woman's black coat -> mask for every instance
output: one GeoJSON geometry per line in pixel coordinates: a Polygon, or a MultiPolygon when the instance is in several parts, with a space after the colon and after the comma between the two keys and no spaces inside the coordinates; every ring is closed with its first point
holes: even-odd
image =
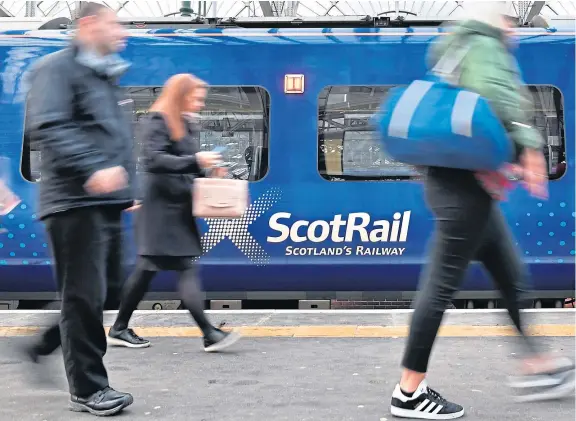
{"type": "Polygon", "coordinates": [[[142,256],[170,256],[174,257],[201,256],[202,250],[199,231],[192,213],[192,183],[195,177],[203,177],[205,173],[198,165],[195,155],[200,149],[194,138],[194,132],[189,123],[186,122],[187,131],[185,137],[178,141],[172,140],[164,117],[159,113],[150,113],[148,124],[143,140],[144,173],[142,179],[142,207],[136,211],[136,239],[138,247],[138,254],[142,256]]]}

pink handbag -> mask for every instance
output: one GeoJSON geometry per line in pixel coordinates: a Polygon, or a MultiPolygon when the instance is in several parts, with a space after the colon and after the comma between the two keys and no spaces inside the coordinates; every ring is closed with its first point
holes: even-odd
{"type": "Polygon", "coordinates": [[[244,213],[248,207],[249,199],[248,182],[243,180],[212,178],[207,177],[194,179],[193,190],[193,216],[201,218],[240,218],[244,213]]]}

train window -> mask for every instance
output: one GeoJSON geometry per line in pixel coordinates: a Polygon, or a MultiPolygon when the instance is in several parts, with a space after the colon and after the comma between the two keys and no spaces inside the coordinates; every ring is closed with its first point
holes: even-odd
{"type": "MultiPolygon", "coordinates": [[[[319,97],[318,130],[318,168],[322,177],[330,181],[395,180],[404,180],[420,176],[416,169],[408,165],[397,162],[385,155],[374,131],[370,124],[370,119],[377,111],[385,95],[392,86],[330,86],[323,89],[319,97]]],[[[566,169],[564,129],[564,111],[561,92],[553,86],[528,86],[533,98],[533,124],[541,133],[546,142],[544,153],[548,161],[549,177],[553,180],[561,177],[566,169]]]]}
{"type": "Polygon", "coordinates": [[[552,180],[559,179],[566,172],[565,139],[564,106],[562,94],[559,89],[553,86],[539,85],[530,85],[528,87],[532,96],[534,107],[532,116],[533,120],[532,124],[540,131],[545,142],[544,149],[544,154],[547,160],[549,179],[552,180]]]}
{"type": "MultiPolygon", "coordinates": [[[[269,132],[269,110],[270,98],[267,91],[260,87],[220,87],[216,86],[209,89],[204,110],[200,113],[198,121],[200,128],[197,140],[201,151],[209,151],[219,146],[226,146],[223,156],[229,167],[230,174],[237,179],[256,181],[262,179],[268,170],[269,132]]],[[[126,87],[125,92],[130,101],[122,107],[129,113],[132,121],[136,148],[138,156],[145,126],[143,122],[149,108],[161,91],[162,87],[126,87]]],[[[23,176],[29,181],[35,182],[40,180],[40,154],[30,143],[25,131],[23,156],[21,168],[23,176]]]]}
{"type": "Polygon", "coordinates": [[[318,135],[319,172],[326,179],[332,181],[365,180],[377,180],[406,179],[417,175],[416,170],[408,165],[397,162],[386,156],[383,152],[374,130],[369,120],[377,111],[386,93],[393,86],[330,86],[322,89],[319,98],[318,135]]]}

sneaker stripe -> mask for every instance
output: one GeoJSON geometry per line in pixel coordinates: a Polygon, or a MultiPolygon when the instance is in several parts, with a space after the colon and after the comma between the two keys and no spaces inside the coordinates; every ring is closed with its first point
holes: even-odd
{"type": "Polygon", "coordinates": [[[425,400],[413,410],[418,411],[423,411],[424,407],[426,407],[430,402],[430,400],[429,399],[425,399],[425,400]]]}
{"type": "Polygon", "coordinates": [[[438,414],[443,408],[443,405],[439,405],[432,413],[434,414],[438,414]]]}
{"type": "Polygon", "coordinates": [[[431,402],[430,405],[427,406],[423,411],[423,412],[428,413],[430,413],[434,407],[436,407],[437,404],[435,402],[431,402]]]}

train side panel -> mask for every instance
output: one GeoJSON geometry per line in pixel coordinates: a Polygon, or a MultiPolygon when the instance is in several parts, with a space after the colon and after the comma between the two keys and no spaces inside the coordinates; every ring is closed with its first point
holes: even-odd
{"type": "MultiPolygon", "coordinates": [[[[341,291],[404,292],[415,291],[432,229],[431,215],[424,205],[421,182],[405,180],[371,181],[327,181],[318,170],[319,98],[327,87],[399,85],[407,83],[425,73],[424,53],[433,36],[405,36],[383,33],[377,36],[350,30],[328,36],[319,32],[300,36],[288,30],[285,36],[271,36],[251,30],[249,36],[238,30],[204,35],[140,36],[131,38],[125,55],[134,65],[120,83],[127,87],[160,87],[171,74],[191,71],[215,86],[261,86],[269,95],[269,170],[263,178],[250,184],[252,203],[245,216],[237,221],[202,221],[206,254],[201,258],[206,292],[237,298],[248,292],[330,292],[341,291]],[[285,94],[285,74],[304,74],[304,93],[285,94]]],[[[563,94],[567,173],[550,183],[550,200],[537,201],[518,188],[502,206],[531,271],[534,287],[541,291],[571,291],[574,287],[574,37],[521,37],[518,57],[527,84],[556,86],[563,94]]],[[[42,225],[35,217],[37,186],[21,177],[21,163],[26,83],[23,74],[39,57],[64,46],[64,39],[39,39],[0,38],[0,59],[5,65],[1,73],[0,148],[11,186],[23,200],[19,207],[1,219],[0,250],[0,298],[24,298],[54,293],[48,248],[42,225]]],[[[479,267],[474,267],[463,288],[467,292],[491,291],[492,286],[479,267]]],[[[165,274],[155,281],[153,289],[168,296],[176,290],[174,277],[165,274]]],[[[135,260],[132,240],[125,248],[128,266],[135,260]]],[[[127,238],[132,239],[131,216],[126,215],[127,238]]]]}

